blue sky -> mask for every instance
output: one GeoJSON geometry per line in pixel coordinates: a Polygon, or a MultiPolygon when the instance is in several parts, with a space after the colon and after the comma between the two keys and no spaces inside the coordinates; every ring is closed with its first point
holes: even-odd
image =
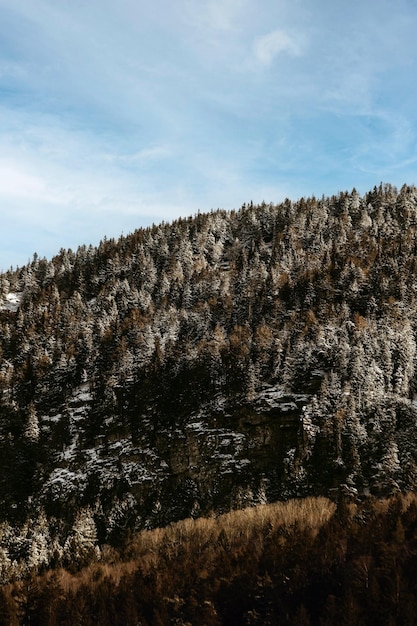
{"type": "Polygon", "coordinates": [[[156,0],[0,0],[0,269],[25,264],[35,252],[49,259],[62,248],[98,243],[103,236],[117,237],[141,226],[216,208],[238,208],[244,202],[278,202],[287,197],[330,194],[355,187],[362,193],[382,182],[416,184],[417,144],[417,0],[156,0]]]}

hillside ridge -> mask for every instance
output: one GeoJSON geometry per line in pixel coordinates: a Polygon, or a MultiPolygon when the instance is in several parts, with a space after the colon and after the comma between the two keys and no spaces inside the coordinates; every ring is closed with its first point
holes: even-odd
{"type": "Polygon", "coordinates": [[[417,325],[417,188],[405,185],[400,189],[382,184],[361,197],[355,190],[327,198],[310,198],[278,204],[245,205],[238,211],[216,211],[139,230],[116,241],[104,239],[97,248],[80,246],[77,251],[63,250],[50,261],[35,256],[26,266],[0,274],[0,547],[5,553],[5,573],[17,562],[23,569],[40,562],[68,563],[78,549],[81,563],[103,544],[118,545],[130,531],[157,527],[175,521],[288,498],[315,495],[338,497],[341,492],[353,499],[416,489],[417,473],[416,335],[417,325]],[[48,546],[42,559],[33,556],[37,539],[48,546]]]}

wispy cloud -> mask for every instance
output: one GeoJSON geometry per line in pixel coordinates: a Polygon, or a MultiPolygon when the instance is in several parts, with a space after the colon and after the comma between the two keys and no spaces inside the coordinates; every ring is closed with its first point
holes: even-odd
{"type": "Polygon", "coordinates": [[[32,199],[35,197],[44,201],[48,201],[48,196],[45,183],[41,178],[25,171],[18,164],[12,164],[8,161],[0,160],[0,198],[4,199],[32,199]]]}
{"type": "Polygon", "coordinates": [[[393,176],[396,176],[398,171],[404,171],[408,179],[417,160],[417,136],[414,128],[408,120],[398,113],[375,109],[372,113],[358,117],[357,122],[360,132],[359,139],[352,154],[352,164],[357,170],[389,179],[393,176]]]}
{"type": "Polygon", "coordinates": [[[298,38],[280,29],[274,31],[256,38],[253,45],[254,53],[258,62],[263,65],[270,65],[278,55],[283,53],[297,56],[302,53],[302,44],[299,37],[298,38]]]}
{"type": "Polygon", "coordinates": [[[206,31],[217,31],[225,33],[235,30],[241,22],[242,17],[246,11],[250,8],[250,2],[247,0],[207,0],[198,4],[191,0],[187,0],[185,4],[187,12],[187,17],[193,25],[193,26],[206,31]]]}
{"type": "Polygon", "coordinates": [[[106,154],[102,157],[108,162],[127,166],[145,166],[150,165],[158,161],[173,157],[173,148],[167,145],[156,145],[141,149],[132,153],[114,153],[106,154]]]}

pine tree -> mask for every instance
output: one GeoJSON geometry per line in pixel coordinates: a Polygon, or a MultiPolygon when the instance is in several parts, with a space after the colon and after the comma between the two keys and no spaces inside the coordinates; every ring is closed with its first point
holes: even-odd
{"type": "Polygon", "coordinates": [[[68,566],[79,568],[97,558],[99,554],[97,543],[97,530],[92,511],[90,507],[84,507],[77,512],[72,528],[72,530],[64,545],[64,558],[68,566]]]}
{"type": "Polygon", "coordinates": [[[24,433],[26,439],[32,443],[37,443],[39,439],[40,433],[38,418],[36,410],[33,402],[31,402],[28,411],[26,427],[24,433]]]}

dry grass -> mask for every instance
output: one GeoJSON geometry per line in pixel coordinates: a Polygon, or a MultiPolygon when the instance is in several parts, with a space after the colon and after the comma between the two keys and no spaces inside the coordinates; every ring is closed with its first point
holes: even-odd
{"type": "Polygon", "coordinates": [[[144,573],[159,570],[162,561],[174,563],[179,556],[189,558],[194,563],[202,554],[210,558],[202,560],[211,561],[210,556],[223,551],[234,551],[238,554],[250,542],[253,547],[257,546],[261,550],[265,539],[279,529],[289,529],[296,526],[301,530],[307,530],[314,534],[331,518],[337,506],[326,498],[307,498],[257,506],[235,511],[215,517],[181,520],[164,528],[142,531],[137,534],[126,550],[127,560],[119,560],[115,557],[117,553],[110,548],[103,550],[103,561],[91,564],[75,574],[63,569],[53,570],[44,574],[44,580],[48,580],[55,585],[59,585],[64,594],[75,593],[81,587],[98,585],[106,578],[114,587],[118,586],[122,578],[134,573],[139,569],[144,573]]]}
{"type": "Polygon", "coordinates": [[[311,498],[261,505],[231,512],[215,518],[186,519],[163,528],[150,531],[142,531],[132,543],[129,551],[132,556],[143,558],[147,556],[158,554],[162,549],[170,555],[174,556],[188,547],[198,552],[210,545],[218,544],[220,540],[225,544],[234,545],[248,540],[258,534],[264,535],[273,533],[280,527],[288,528],[295,525],[301,530],[309,530],[315,534],[330,518],[335,513],[336,505],[327,498],[311,498]]]}
{"type": "MultiPolygon", "coordinates": [[[[352,590],[348,599],[361,594],[367,611],[369,594],[380,588],[374,585],[375,576],[384,581],[404,579],[401,584],[408,590],[407,576],[416,569],[411,559],[403,573],[397,566],[404,555],[412,555],[415,548],[415,525],[417,517],[417,494],[405,494],[379,500],[371,498],[363,503],[341,502],[339,507],[326,498],[308,498],[238,510],[216,517],[183,520],[165,527],[138,533],[121,554],[109,546],[102,548],[102,559],[74,574],[63,569],[45,572],[39,576],[17,581],[3,588],[2,606],[17,616],[25,607],[42,616],[33,622],[52,626],[61,625],[60,614],[72,611],[65,625],[78,623],[95,624],[93,617],[99,610],[103,625],[114,622],[120,604],[128,606],[134,617],[127,618],[123,613],[120,623],[205,623],[215,626],[230,622],[230,615],[238,613],[252,593],[265,594],[266,605],[271,589],[283,590],[289,604],[285,610],[295,611],[300,596],[316,576],[322,576],[323,586],[329,585],[330,598],[334,598],[334,587],[328,578],[330,571],[352,590]],[[49,615],[56,610],[56,621],[45,622],[45,615],[49,615]],[[52,603],[45,614],[45,597],[52,603]],[[402,555],[400,559],[386,557],[397,552],[402,555]],[[205,606],[204,621],[201,621],[201,608],[205,606]]],[[[415,614],[417,599],[407,591],[408,610],[415,614]]],[[[356,608],[347,602],[340,616],[356,608]]],[[[0,623],[15,626],[20,622],[2,621],[0,596],[0,623]]],[[[306,601],[313,602],[314,611],[318,608],[307,592],[306,601]]],[[[396,606],[398,588],[392,602],[396,606]]]]}

